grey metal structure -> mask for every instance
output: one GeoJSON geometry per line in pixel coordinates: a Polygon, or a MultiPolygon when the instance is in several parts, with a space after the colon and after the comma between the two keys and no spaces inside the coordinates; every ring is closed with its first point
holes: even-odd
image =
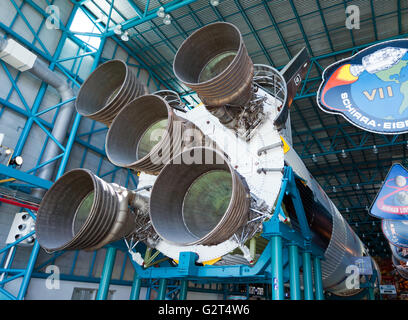
{"type": "Polygon", "coordinates": [[[227,240],[248,222],[248,214],[251,196],[245,181],[232,166],[226,155],[216,149],[207,147],[195,147],[178,154],[162,169],[152,189],[150,201],[150,216],[153,227],[162,238],[169,242],[183,246],[200,244],[205,245],[216,245],[227,240]],[[230,198],[227,207],[217,208],[218,203],[213,203],[221,198],[221,194],[230,198]],[[186,159],[192,160],[192,164],[186,164],[186,159]],[[214,188],[211,192],[210,188],[214,188]]]}

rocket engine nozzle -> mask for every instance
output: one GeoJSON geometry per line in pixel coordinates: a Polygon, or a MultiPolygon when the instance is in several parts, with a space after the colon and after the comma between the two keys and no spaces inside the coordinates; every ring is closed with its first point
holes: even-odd
{"type": "MultiPolygon", "coordinates": [[[[124,188],[104,181],[86,169],[75,169],[66,173],[54,183],[45,195],[40,205],[36,222],[36,234],[40,245],[49,252],[64,250],[96,250],[109,243],[113,242],[129,235],[138,227],[138,220],[147,214],[146,210],[134,213],[128,207],[136,197],[131,192],[124,188]]],[[[147,198],[142,201],[147,204],[147,198]]],[[[137,201],[141,201],[139,196],[137,201]]]]}
{"type": "Polygon", "coordinates": [[[106,152],[109,160],[115,165],[132,169],[146,172],[150,174],[158,174],[163,167],[174,155],[179,153],[187,146],[193,144],[202,144],[204,137],[201,131],[197,128],[189,121],[176,115],[174,111],[167,102],[161,97],[157,95],[145,95],[134,100],[125,106],[117,115],[111,125],[106,137],[106,152]]]}
{"type": "Polygon", "coordinates": [[[83,83],[78,94],[75,104],[78,113],[84,116],[103,123],[109,126],[119,111],[128,103],[137,97],[144,94],[146,90],[144,86],[138,80],[135,73],[121,60],[111,60],[101,65],[93,71],[83,83]]]}
{"type": "Polygon", "coordinates": [[[177,52],[174,61],[173,69],[177,78],[187,86],[196,91],[203,103],[209,106],[222,106],[227,104],[243,106],[249,101],[252,95],[252,90],[253,64],[249,56],[240,32],[235,26],[229,23],[221,22],[217,22],[206,26],[193,33],[190,37],[185,40],[177,52]]]}
{"type": "Polygon", "coordinates": [[[216,149],[205,147],[196,147],[187,150],[178,155],[162,169],[152,189],[150,204],[150,216],[153,227],[160,236],[169,242],[181,245],[191,245],[198,244],[207,245],[218,244],[229,239],[248,219],[248,213],[250,201],[249,191],[244,180],[234,169],[225,155],[216,149]]]}

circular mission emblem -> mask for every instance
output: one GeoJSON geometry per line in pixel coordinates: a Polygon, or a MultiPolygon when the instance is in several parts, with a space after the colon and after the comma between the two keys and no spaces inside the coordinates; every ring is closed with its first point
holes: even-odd
{"type": "Polygon", "coordinates": [[[339,114],[346,118],[351,123],[364,130],[385,134],[396,134],[408,132],[408,39],[384,42],[370,47],[347,59],[337,62],[326,69],[323,74],[323,80],[317,95],[317,101],[320,108],[325,112],[339,114]]]}

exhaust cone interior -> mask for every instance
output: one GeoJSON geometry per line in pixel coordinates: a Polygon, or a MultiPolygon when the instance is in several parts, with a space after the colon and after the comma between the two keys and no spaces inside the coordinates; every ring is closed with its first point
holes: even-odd
{"type": "Polygon", "coordinates": [[[236,56],[237,52],[235,51],[226,51],[212,58],[202,70],[199,75],[199,77],[198,81],[200,82],[204,82],[210,80],[218,75],[224,71],[231,63],[236,56]]]}
{"type": "Polygon", "coordinates": [[[212,170],[197,178],[191,185],[187,192],[183,201],[182,215],[186,227],[190,232],[194,236],[198,239],[203,237],[213,229],[219,222],[228,208],[232,195],[232,177],[230,173],[226,171],[216,170],[212,170]],[[203,214],[203,208],[205,208],[205,214],[203,214]]]}
{"type": "Polygon", "coordinates": [[[166,131],[168,120],[166,119],[162,119],[154,123],[143,133],[141,138],[137,146],[137,159],[142,158],[150,153],[154,146],[158,144],[161,141],[162,137],[166,131]]]}
{"type": "Polygon", "coordinates": [[[208,245],[220,243],[230,238],[246,220],[249,207],[248,192],[241,178],[230,165],[227,159],[220,153],[213,149],[202,147],[195,147],[187,150],[177,156],[163,168],[158,177],[152,190],[150,202],[150,215],[152,223],[157,233],[167,241],[181,245],[204,244],[208,245]]]}
{"type": "Polygon", "coordinates": [[[91,210],[94,200],[94,192],[93,190],[87,194],[82,200],[80,204],[76,210],[75,213],[72,224],[72,235],[75,236],[80,230],[86,221],[91,210]]]}
{"type": "MultiPolygon", "coordinates": [[[[173,121],[177,118],[165,100],[158,96],[154,95],[146,95],[134,100],[125,107],[117,116],[112,123],[106,138],[106,151],[109,159],[114,165],[150,172],[158,172],[167,160],[170,155],[171,146],[173,141],[170,136],[173,134],[173,121]]],[[[181,139],[181,134],[176,135],[181,139]]]]}

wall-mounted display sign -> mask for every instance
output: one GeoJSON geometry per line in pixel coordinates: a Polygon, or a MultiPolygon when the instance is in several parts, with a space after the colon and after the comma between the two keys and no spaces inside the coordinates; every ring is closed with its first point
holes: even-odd
{"type": "Polygon", "coordinates": [[[394,164],[391,168],[386,177],[381,188],[376,197],[370,209],[369,213],[378,218],[385,219],[408,220],[408,170],[399,164],[394,164]]]}
{"type": "Polygon", "coordinates": [[[317,95],[317,101],[320,108],[325,112],[341,115],[355,126],[367,131],[384,134],[395,134],[408,132],[408,39],[403,39],[384,42],[365,49],[353,56],[335,63],[328,67],[323,74],[323,80],[317,95]]]}
{"type": "Polygon", "coordinates": [[[396,295],[397,293],[395,285],[380,285],[380,293],[383,294],[392,295],[396,295]]]}
{"type": "Polygon", "coordinates": [[[382,228],[384,235],[389,242],[395,246],[402,248],[408,248],[408,220],[398,220],[382,219],[382,228]]]}

